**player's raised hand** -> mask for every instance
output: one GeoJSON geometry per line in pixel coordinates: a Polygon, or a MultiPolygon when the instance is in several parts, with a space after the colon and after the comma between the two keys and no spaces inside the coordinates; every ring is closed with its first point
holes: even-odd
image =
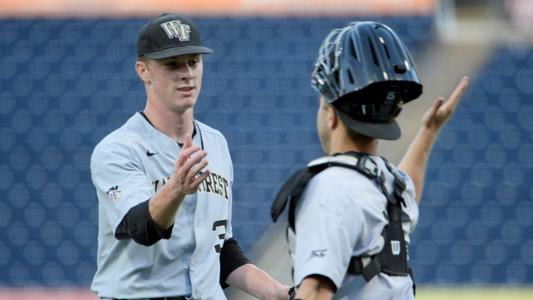
{"type": "Polygon", "coordinates": [[[183,195],[195,193],[197,190],[201,182],[206,179],[209,174],[209,171],[202,171],[208,164],[206,151],[200,149],[200,147],[193,145],[191,136],[187,134],[183,146],[174,168],[174,172],[171,180],[174,180],[175,186],[178,192],[183,195]]]}
{"type": "Polygon", "coordinates": [[[422,119],[422,128],[435,132],[438,132],[439,130],[447,121],[453,114],[462,97],[468,86],[469,82],[469,78],[466,76],[461,79],[458,85],[452,93],[448,100],[445,101],[442,97],[437,98],[430,109],[425,113],[422,119]]]}

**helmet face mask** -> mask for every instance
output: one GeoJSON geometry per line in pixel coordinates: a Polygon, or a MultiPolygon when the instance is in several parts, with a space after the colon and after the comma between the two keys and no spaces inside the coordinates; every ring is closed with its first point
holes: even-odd
{"type": "Polygon", "coordinates": [[[333,93],[335,90],[330,84],[331,81],[327,80],[324,75],[324,71],[322,70],[323,66],[320,66],[315,69],[315,74],[313,74],[312,79],[312,86],[321,94],[325,96],[327,100],[331,103],[331,99],[335,99],[336,95],[333,93]]]}
{"type": "Polygon", "coordinates": [[[311,79],[312,86],[320,93],[325,96],[330,103],[335,99],[339,97],[338,90],[339,92],[338,79],[332,80],[331,76],[338,76],[339,68],[339,58],[342,51],[341,45],[337,39],[342,36],[341,29],[334,29],[326,38],[323,42],[319,50],[319,56],[316,62],[311,79]]]}
{"type": "Polygon", "coordinates": [[[349,127],[356,132],[376,138],[387,139],[397,139],[400,135],[399,127],[394,119],[400,114],[402,104],[415,99],[422,93],[422,86],[415,69],[414,64],[407,48],[395,33],[385,25],[375,22],[355,22],[343,28],[332,30],[322,43],[318,55],[311,78],[311,85],[331,104],[341,113],[343,121],[350,121],[349,127]],[[380,130],[366,130],[373,126],[377,128],[381,126],[380,130]]]}

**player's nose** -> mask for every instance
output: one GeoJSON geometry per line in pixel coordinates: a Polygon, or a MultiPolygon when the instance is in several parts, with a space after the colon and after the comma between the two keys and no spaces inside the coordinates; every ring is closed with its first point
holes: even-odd
{"type": "Polygon", "coordinates": [[[180,72],[179,75],[181,80],[186,80],[190,79],[194,77],[194,71],[192,67],[186,64],[184,64],[184,66],[178,71],[180,72]]]}

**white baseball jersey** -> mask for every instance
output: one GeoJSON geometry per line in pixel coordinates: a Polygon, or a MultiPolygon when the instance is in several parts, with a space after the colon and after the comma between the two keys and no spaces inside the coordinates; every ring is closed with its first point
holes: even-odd
{"type": "MultiPolygon", "coordinates": [[[[342,167],[329,167],[313,177],[308,183],[296,210],[294,262],[294,281],[298,286],[306,276],[317,274],[329,277],[338,288],[334,299],[352,300],[357,299],[374,299],[378,300],[396,299],[400,300],[414,299],[412,284],[411,276],[391,276],[381,273],[367,282],[361,275],[357,276],[347,274],[348,265],[352,256],[372,255],[380,252],[385,242],[381,234],[388,221],[386,214],[387,199],[376,183],[355,170],[342,167]]],[[[415,200],[415,192],[412,180],[403,172],[396,170],[406,181],[406,188],[403,194],[407,207],[402,209],[409,215],[411,221],[402,224],[405,235],[405,241],[409,244],[409,237],[418,219],[418,206],[415,200]]],[[[377,164],[380,171],[386,174],[386,187],[390,194],[393,190],[394,177],[388,170],[382,158],[375,156],[369,156],[377,164]]]]}
{"type": "Polygon", "coordinates": [[[121,127],[104,138],[95,148],[91,158],[91,171],[99,202],[99,220],[97,270],[91,288],[99,297],[114,298],[141,298],[189,295],[193,299],[226,299],[219,282],[220,265],[219,253],[224,241],[232,236],[231,219],[233,168],[226,140],[220,132],[196,121],[193,143],[202,147],[208,154],[210,176],[201,184],[197,193],[185,197],[177,213],[170,240],[163,239],[150,246],[144,246],[131,239],[117,240],[113,234],[130,208],[153,197],[169,178],[181,148],[175,141],[153,127],[140,113],[136,113],[121,127]]]}

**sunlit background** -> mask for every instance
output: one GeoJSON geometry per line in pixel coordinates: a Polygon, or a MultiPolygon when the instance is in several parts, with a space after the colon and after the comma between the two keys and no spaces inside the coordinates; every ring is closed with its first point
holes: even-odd
{"type": "MultiPolygon", "coordinates": [[[[410,47],[425,87],[422,98],[405,106],[400,121],[404,133],[400,142],[381,144],[381,154],[397,163],[417,129],[419,117],[437,96],[447,96],[463,75],[470,75],[472,84],[454,118],[443,130],[431,156],[421,208],[420,221],[411,241],[410,256],[418,286],[418,299],[533,299],[533,0],[441,0],[202,0],[196,1],[0,0],[0,300],[98,299],[88,290],[96,267],[97,199],[89,175],[89,156],[96,143],[135,112],[144,109],[144,89],[134,70],[136,32],[145,21],[165,11],[190,15],[200,28],[205,44],[216,52],[205,57],[204,83],[195,117],[225,133],[235,168],[233,231],[252,260],[282,282],[290,284],[290,269],[282,223],[273,225],[269,218],[270,204],[281,183],[292,171],[322,154],[315,132],[316,95],[309,85],[309,77],[319,44],[330,30],[356,20],[378,20],[392,27],[410,47]]],[[[253,299],[230,289],[226,292],[230,299],[253,299]]]]}

